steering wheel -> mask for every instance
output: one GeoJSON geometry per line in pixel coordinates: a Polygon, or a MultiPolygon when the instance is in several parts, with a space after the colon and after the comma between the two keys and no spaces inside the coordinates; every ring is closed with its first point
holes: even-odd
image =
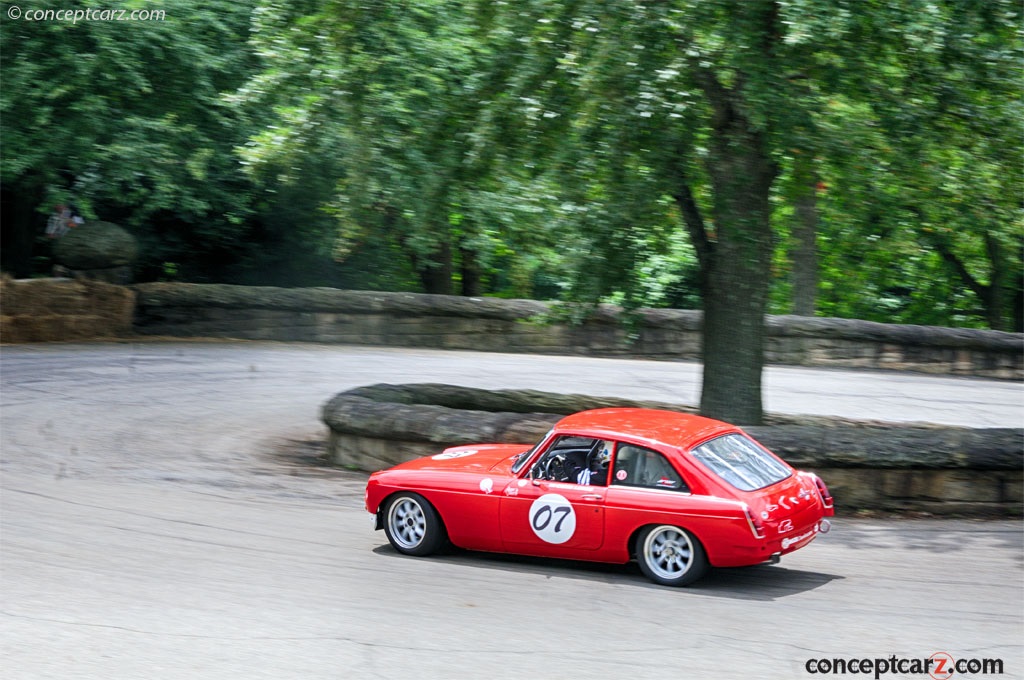
{"type": "Polygon", "coordinates": [[[570,477],[570,464],[566,456],[560,453],[555,453],[547,458],[542,465],[542,471],[544,479],[552,481],[567,481],[570,477]]]}

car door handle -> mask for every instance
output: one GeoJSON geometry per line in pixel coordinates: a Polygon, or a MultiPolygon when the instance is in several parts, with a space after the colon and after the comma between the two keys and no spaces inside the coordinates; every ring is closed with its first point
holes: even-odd
{"type": "Polygon", "coordinates": [[[603,496],[600,494],[581,494],[581,500],[602,500],[603,496]]]}

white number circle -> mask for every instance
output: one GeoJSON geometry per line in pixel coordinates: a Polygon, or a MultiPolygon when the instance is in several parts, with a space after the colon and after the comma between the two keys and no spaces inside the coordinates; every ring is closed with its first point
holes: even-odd
{"type": "Polygon", "coordinates": [[[558,494],[545,494],[535,500],[530,507],[529,518],[532,531],[543,541],[554,544],[560,544],[570,540],[576,530],[576,515],[571,503],[564,497],[558,494]]]}
{"type": "Polygon", "coordinates": [[[435,460],[449,460],[469,456],[477,453],[477,450],[464,450],[460,451],[456,451],[446,452],[434,455],[431,458],[435,460]]]}

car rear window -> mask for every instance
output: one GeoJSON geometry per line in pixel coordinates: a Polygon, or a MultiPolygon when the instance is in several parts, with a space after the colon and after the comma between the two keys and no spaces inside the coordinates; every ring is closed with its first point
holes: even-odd
{"type": "Polygon", "coordinates": [[[694,458],[725,481],[740,490],[749,491],[766,487],[789,477],[792,471],[755,442],[744,435],[734,433],[721,436],[695,447],[691,452],[694,458]]]}

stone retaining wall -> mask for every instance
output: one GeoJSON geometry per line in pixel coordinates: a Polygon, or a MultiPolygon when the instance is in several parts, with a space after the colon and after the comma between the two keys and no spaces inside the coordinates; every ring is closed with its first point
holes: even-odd
{"type": "MultiPolygon", "coordinates": [[[[918,425],[911,426],[816,417],[771,416],[765,426],[744,429],[797,468],[815,471],[828,483],[840,511],[860,510],[912,511],[983,516],[1016,516],[1022,513],[1024,478],[1024,430],[1007,428],[973,429],[918,425]]],[[[322,418],[329,428],[329,454],[333,463],[373,472],[419,456],[437,453],[447,446],[475,443],[532,443],[540,440],[561,416],[585,409],[613,406],[642,406],[690,412],[694,409],[679,405],[512,390],[489,391],[442,385],[375,385],[340,393],[323,406],[322,418]]]]}
{"type": "MultiPolygon", "coordinates": [[[[604,305],[592,310],[582,323],[568,323],[569,306],[533,301],[338,290],[324,288],[290,289],[204,284],[154,283],[125,287],[59,279],[15,281],[6,278],[2,284],[3,342],[25,342],[119,336],[130,334],[337,343],[489,351],[632,357],[671,360],[700,360],[701,312],[689,310],[639,310],[625,323],[622,309],[604,305]]],[[[906,370],[1024,380],[1024,334],[876,323],[854,320],[780,316],[767,316],[766,362],[770,364],[906,370]]]]}
{"type": "MultiPolygon", "coordinates": [[[[580,325],[567,322],[571,308],[537,301],[337,290],[324,288],[290,289],[197,284],[153,283],[133,286],[138,296],[134,330],[142,334],[378,345],[486,351],[613,356],[676,360],[700,360],[702,313],[690,310],[640,310],[625,324],[622,309],[600,305],[580,325]]],[[[1024,380],[1024,334],[990,331],[884,324],[854,320],[782,316],[767,317],[766,362],[777,364],[907,370],[1024,380]]]]}

